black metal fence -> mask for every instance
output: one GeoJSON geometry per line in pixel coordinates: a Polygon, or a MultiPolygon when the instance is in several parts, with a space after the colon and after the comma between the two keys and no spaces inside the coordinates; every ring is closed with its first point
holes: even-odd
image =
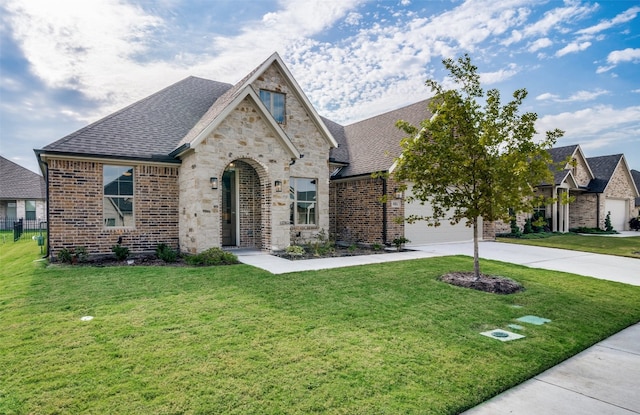
{"type": "Polygon", "coordinates": [[[40,219],[31,219],[4,217],[0,217],[0,231],[6,231],[2,233],[13,233],[12,237],[14,241],[27,237],[30,238],[35,234],[40,234],[47,231],[47,222],[40,219]]]}

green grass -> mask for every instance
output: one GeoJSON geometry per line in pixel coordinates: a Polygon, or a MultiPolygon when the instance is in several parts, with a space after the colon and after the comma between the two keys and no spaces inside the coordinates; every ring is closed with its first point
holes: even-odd
{"type": "Polygon", "coordinates": [[[620,237],[589,235],[582,235],[571,233],[555,235],[546,238],[536,239],[496,238],[500,242],[540,246],[604,254],[640,258],[640,235],[632,237],[620,237]]]}
{"type": "Polygon", "coordinates": [[[0,414],[102,413],[153,414],[283,414],[327,413],[332,414],[455,414],[513,386],[618,331],[640,320],[640,288],[567,274],[483,261],[483,272],[511,277],[524,284],[527,291],[506,297],[452,286],[437,281],[438,276],[450,270],[472,270],[472,261],[465,257],[438,258],[275,276],[245,265],[204,268],[170,267],[130,267],[104,268],[45,266],[36,262],[39,251],[33,240],[0,246],[0,414]],[[532,314],[553,320],[544,326],[525,326],[525,339],[504,343],[478,335],[481,331],[505,327],[517,317],[532,314]],[[90,322],[79,321],[85,314],[96,317],[90,322]]]}

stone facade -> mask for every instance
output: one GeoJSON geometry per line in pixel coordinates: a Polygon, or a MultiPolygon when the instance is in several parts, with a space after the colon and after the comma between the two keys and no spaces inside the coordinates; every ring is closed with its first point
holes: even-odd
{"type": "Polygon", "coordinates": [[[331,217],[331,233],[337,241],[349,243],[380,244],[391,244],[394,239],[404,236],[404,223],[398,219],[404,218],[404,203],[391,203],[393,196],[391,192],[396,186],[392,180],[385,181],[380,178],[365,177],[356,179],[332,182],[330,203],[331,217]],[[385,194],[385,188],[390,199],[384,204],[382,199],[385,194]],[[384,219],[386,209],[386,222],[384,219]]]}
{"type": "Polygon", "coordinates": [[[598,220],[598,214],[599,210],[598,205],[599,196],[594,193],[580,193],[575,195],[575,200],[570,205],[570,227],[573,228],[585,227],[592,228],[599,227],[598,220]]]}
{"type": "MultiPolygon", "coordinates": [[[[106,255],[112,253],[111,248],[121,237],[123,246],[129,248],[131,252],[153,252],[159,243],[165,243],[174,248],[178,248],[178,170],[177,166],[140,164],[134,166],[134,227],[105,227],[103,215],[103,169],[104,163],[96,161],[51,159],[48,161],[50,254],[54,258],[62,248],[73,249],[83,245],[91,255],[106,255]]],[[[121,166],[122,162],[113,163],[121,166]]]]}
{"type": "Polygon", "coordinates": [[[222,192],[211,188],[210,177],[222,178],[226,169],[238,161],[244,163],[237,191],[240,198],[240,212],[238,216],[240,232],[236,246],[256,248],[266,250],[280,250],[290,245],[293,237],[299,241],[311,240],[320,230],[329,228],[329,184],[328,157],[330,146],[312,120],[281,72],[272,65],[252,85],[257,90],[263,89],[285,94],[285,121],[281,126],[290,141],[304,157],[299,159],[294,158],[252,98],[248,96],[199,144],[192,150],[183,155],[180,179],[180,246],[183,251],[192,253],[199,252],[209,248],[222,246],[222,192]],[[317,224],[308,226],[290,226],[290,211],[289,186],[291,177],[315,179],[317,186],[317,224]],[[282,191],[277,193],[274,184],[281,181],[282,191]]]}
{"type": "Polygon", "coordinates": [[[604,225],[607,212],[606,211],[606,199],[622,199],[626,200],[626,207],[627,211],[625,223],[625,229],[616,229],[619,230],[628,230],[629,228],[628,219],[634,216],[635,204],[634,184],[628,170],[625,167],[625,163],[619,163],[610,179],[603,195],[605,197],[600,197],[599,205],[600,211],[599,225],[601,229],[604,229],[604,225]]]}

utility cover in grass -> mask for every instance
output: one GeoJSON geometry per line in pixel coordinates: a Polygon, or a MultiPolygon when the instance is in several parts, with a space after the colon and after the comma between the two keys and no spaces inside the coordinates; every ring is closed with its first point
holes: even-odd
{"type": "Polygon", "coordinates": [[[549,319],[531,315],[526,315],[515,320],[536,325],[543,325],[543,324],[551,322],[551,320],[549,319]]]}
{"type": "Polygon", "coordinates": [[[523,291],[524,287],[516,281],[505,277],[480,274],[479,278],[476,278],[473,272],[451,272],[440,277],[441,281],[454,285],[486,292],[500,294],[510,294],[523,291]]]}
{"type": "Polygon", "coordinates": [[[479,333],[482,335],[488,337],[505,342],[520,339],[526,337],[523,335],[499,329],[495,329],[493,330],[479,333]]]}

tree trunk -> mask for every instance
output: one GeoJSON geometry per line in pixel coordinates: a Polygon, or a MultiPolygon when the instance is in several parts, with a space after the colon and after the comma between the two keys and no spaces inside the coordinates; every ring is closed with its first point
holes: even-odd
{"type": "Polygon", "coordinates": [[[479,279],[480,275],[479,255],[478,242],[478,218],[476,217],[473,221],[473,234],[474,256],[474,275],[476,279],[479,279]]]}

